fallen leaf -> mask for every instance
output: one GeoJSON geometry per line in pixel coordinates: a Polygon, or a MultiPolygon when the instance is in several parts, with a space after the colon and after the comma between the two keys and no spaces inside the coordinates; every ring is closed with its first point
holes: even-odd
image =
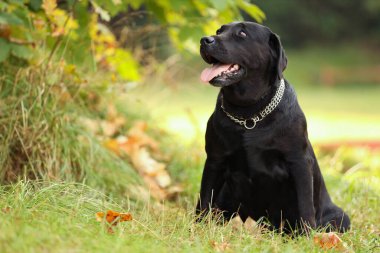
{"type": "Polygon", "coordinates": [[[11,209],[8,205],[7,207],[5,207],[1,209],[3,213],[10,213],[11,209]]]}
{"type": "MultiPolygon", "coordinates": [[[[158,161],[152,156],[152,153],[159,155],[158,143],[145,132],[147,128],[146,122],[139,121],[135,123],[133,127],[128,132],[126,136],[122,135],[108,140],[104,142],[104,146],[106,147],[120,157],[127,155],[130,159],[131,163],[138,173],[140,174],[148,188],[150,195],[159,200],[168,199],[175,199],[183,190],[181,186],[173,186],[171,178],[166,168],[166,164],[158,161]]],[[[117,118],[115,108],[111,107],[108,110],[109,120],[116,120],[117,118]]]]}
{"type": "Polygon", "coordinates": [[[103,212],[98,212],[95,214],[96,218],[97,221],[101,222],[104,220],[108,223],[107,230],[107,232],[111,234],[114,233],[112,226],[116,226],[119,222],[127,221],[131,221],[132,219],[132,215],[128,213],[121,213],[110,210],[108,210],[106,214],[103,212]]]}
{"type": "Polygon", "coordinates": [[[341,252],[351,252],[347,245],[343,242],[339,236],[333,232],[329,232],[331,233],[319,233],[314,236],[313,240],[315,245],[316,245],[323,249],[332,249],[337,250],[341,252]]]}
{"type": "Polygon", "coordinates": [[[139,148],[143,146],[146,146],[150,148],[155,152],[159,151],[158,150],[158,143],[153,139],[146,134],[147,124],[146,122],[141,121],[137,122],[136,122],[134,126],[129,130],[127,135],[130,141],[130,145],[134,145],[138,147],[139,148]]]}
{"type": "Polygon", "coordinates": [[[176,200],[181,192],[183,192],[184,189],[183,188],[181,185],[175,185],[168,187],[166,190],[166,199],[172,200],[176,200]]]}
{"type": "Polygon", "coordinates": [[[254,232],[256,230],[257,226],[256,220],[255,222],[251,217],[248,217],[244,223],[244,228],[250,232],[254,232]]]}
{"type": "Polygon", "coordinates": [[[125,221],[131,221],[132,219],[132,215],[129,213],[121,213],[110,210],[108,210],[106,214],[103,212],[97,212],[95,216],[96,216],[96,220],[101,222],[104,219],[109,223],[115,226],[117,223],[125,221]]]}
{"type": "Polygon", "coordinates": [[[211,240],[210,243],[211,247],[214,249],[218,252],[223,252],[229,250],[230,250],[230,244],[227,242],[217,242],[213,240],[211,240]]]}
{"type": "Polygon", "coordinates": [[[260,229],[258,226],[256,221],[255,221],[250,217],[248,217],[244,223],[239,215],[237,215],[230,221],[231,223],[232,228],[236,230],[240,230],[243,228],[250,233],[260,233],[260,229]]]}
{"type": "Polygon", "coordinates": [[[120,149],[118,141],[115,139],[112,139],[105,141],[103,144],[105,147],[113,152],[117,155],[120,156],[120,149]]]}
{"type": "Polygon", "coordinates": [[[166,169],[166,164],[158,162],[152,158],[150,154],[146,148],[141,148],[131,154],[131,159],[132,163],[139,172],[143,174],[143,176],[148,176],[154,178],[155,182],[162,188],[168,187],[171,183],[171,179],[166,169]]]}
{"type": "Polygon", "coordinates": [[[231,218],[230,223],[233,229],[237,230],[241,230],[244,224],[240,216],[238,215],[236,216],[232,219],[231,218]]]}

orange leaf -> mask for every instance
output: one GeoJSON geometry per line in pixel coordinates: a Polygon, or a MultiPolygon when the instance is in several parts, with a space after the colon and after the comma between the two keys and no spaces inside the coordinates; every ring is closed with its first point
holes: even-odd
{"type": "Polygon", "coordinates": [[[315,235],[313,239],[315,245],[316,245],[323,249],[334,249],[343,252],[350,252],[349,248],[347,246],[341,239],[338,235],[332,232],[328,233],[320,233],[315,235]]]}
{"type": "Polygon", "coordinates": [[[109,209],[105,215],[104,212],[97,212],[95,216],[97,221],[102,221],[104,218],[105,216],[105,220],[109,223],[113,225],[115,225],[119,222],[127,221],[131,221],[132,219],[132,215],[129,213],[121,213],[110,210],[109,209]]]}
{"type": "Polygon", "coordinates": [[[108,140],[104,142],[104,146],[115,153],[115,154],[120,155],[120,150],[118,141],[114,139],[109,139],[111,140],[108,140]]]}

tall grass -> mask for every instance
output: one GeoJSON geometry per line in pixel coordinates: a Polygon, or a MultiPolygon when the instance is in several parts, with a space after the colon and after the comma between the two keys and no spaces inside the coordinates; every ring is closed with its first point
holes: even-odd
{"type": "Polygon", "coordinates": [[[72,77],[63,71],[59,64],[47,66],[37,66],[22,68],[17,68],[10,65],[3,64],[0,69],[0,183],[5,184],[24,179],[51,181],[63,181],[80,182],[84,181],[88,184],[110,192],[124,193],[130,185],[141,184],[138,176],[129,164],[108,152],[94,137],[83,128],[78,119],[84,115],[98,117],[92,109],[97,102],[88,98],[89,91],[76,82],[72,77]]]}

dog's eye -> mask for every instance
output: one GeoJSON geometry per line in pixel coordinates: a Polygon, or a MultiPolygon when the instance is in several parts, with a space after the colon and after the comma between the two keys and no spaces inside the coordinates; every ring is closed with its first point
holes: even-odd
{"type": "Polygon", "coordinates": [[[245,37],[248,35],[243,31],[240,31],[238,34],[240,35],[238,36],[245,37]]]}
{"type": "Polygon", "coordinates": [[[221,29],[219,29],[216,31],[216,35],[219,35],[221,33],[221,29]]]}

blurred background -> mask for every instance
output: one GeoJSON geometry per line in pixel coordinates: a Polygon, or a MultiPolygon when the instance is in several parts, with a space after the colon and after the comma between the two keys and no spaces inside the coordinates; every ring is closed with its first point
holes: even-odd
{"type": "Polygon", "coordinates": [[[315,252],[307,238],[291,242],[272,233],[253,236],[232,230],[227,234],[228,226],[193,225],[193,212],[198,193],[205,159],[204,136],[207,121],[214,109],[218,89],[201,83],[199,77],[203,68],[207,67],[199,55],[199,41],[202,36],[211,35],[223,24],[241,20],[254,21],[268,26],[280,37],[288,59],[284,76],[294,86],[308,122],[309,137],[316,153],[328,189],[334,202],[346,210],[351,218],[353,230],[342,237],[356,251],[371,252],[379,247],[380,221],[380,26],[380,0],[290,0],[284,1],[208,0],[1,0],[0,5],[0,193],[0,241],[8,242],[0,245],[0,252],[40,251],[59,252],[63,251],[106,252],[116,247],[121,252],[136,251],[167,252],[194,247],[190,252],[209,252],[211,240],[230,240],[236,252],[254,248],[259,252],[276,252],[282,248],[296,252],[315,252]],[[118,236],[104,236],[95,221],[94,213],[108,209],[132,212],[134,222],[118,228],[118,236]],[[129,236],[120,236],[127,231],[129,236]]]}

